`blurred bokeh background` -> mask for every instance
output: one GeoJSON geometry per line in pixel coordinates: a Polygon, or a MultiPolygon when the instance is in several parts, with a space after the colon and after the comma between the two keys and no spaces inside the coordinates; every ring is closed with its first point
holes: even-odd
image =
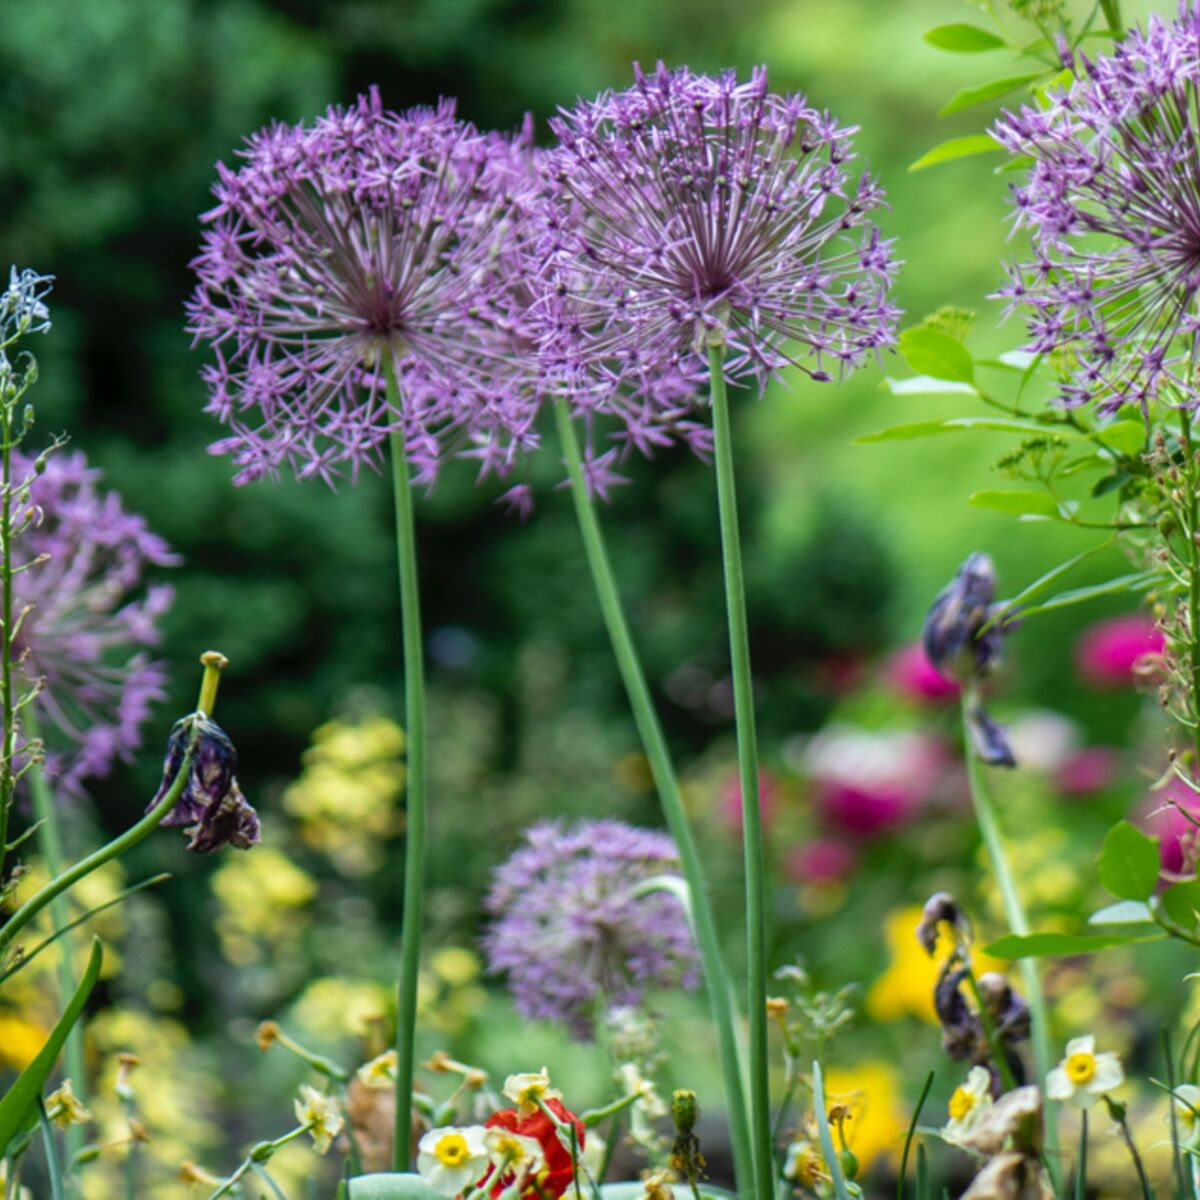
{"type": "MultiPolygon", "coordinates": [[[[858,151],[890,195],[882,222],[904,261],[897,296],[912,323],[946,303],[978,311],[976,353],[1016,347],[1020,329],[998,326],[1002,258],[1009,254],[1005,177],[988,156],[910,175],[906,167],[940,139],[979,131],[997,106],[938,120],[944,99],[981,76],[980,56],[940,54],[920,38],[930,25],[981,16],[958,0],[654,0],[95,0],[4,5],[0,56],[0,258],[55,275],[53,334],[39,341],[38,431],[66,433],[183,557],[163,648],[174,681],[143,755],[71,807],[74,850],[128,824],[156,787],[159,741],[193,699],[198,652],[216,646],[230,657],[219,716],[240,747],[242,786],[263,814],[264,846],[250,855],[199,862],[165,833],[143,846],[124,878],[166,868],[175,878],[114,916],[123,969],[110,977],[90,1047],[96,1072],[122,1047],[144,1056],[144,1108],[163,1197],[172,1154],[227,1166],[246,1140],[283,1129],[302,1064],[252,1050],[255,1022],[276,1017],[352,1063],[385,1018],[400,917],[401,666],[388,486],[375,476],[337,491],[287,480],[233,490],[228,462],[205,453],[215,436],[182,317],[215,161],[233,162],[242,137],[272,120],[302,121],[376,83],[392,108],[457,96],[461,114],[487,127],[514,128],[531,111],[543,140],[555,106],[628,82],[633,59],[715,69],[767,63],[774,88],[796,88],[860,129],[858,151]]],[[[970,492],[995,485],[1005,434],[854,445],[855,437],[892,424],[962,411],[962,397],[895,397],[881,386],[895,359],[832,388],[792,376],[737,404],[736,422],[773,866],[776,963],[803,958],[821,987],[857,982],[864,1019],[839,1040],[835,1083],[867,1097],[859,1147],[884,1175],[896,1128],[931,1064],[941,1068],[935,1100],[954,1085],[927,1017],[930,975],[905,939],[909,910],[939,886],[962,892],[990,932],[999,928],[953,751],[954,709],[914,679],[904,658],[932,596],[971,549],[991,551],[1008,594],[1104,536],[1051,522],[1024,523],[967,504],[970,492]]],[[[450,468],[418,506],[432,696],[433,815],[426,1050],[443,1046],[499,1075],[550,1063],[578,1102],[603,1098],[609,1086],[604,1048],[571,1047],[557,1030],[521,1025],[500,986],[478,974],[479,899],[491,870],[537,817],[611,816],[653,825],[658,813],[586,572],[549,427],[529,522],[510,520],[464,465],[450,468]]],[[[1017,857],[1043,924],[1078,911],[1093,887],[1091,865],[1106,823],[1141,806],[1165,733],[1122,672],[1087,671],[1078,643],[1084,625],[1130,611],[1129,599],[1037,618],[1013,637],[995,708],[1023,729],[1032,769],[1001,782],[1017,857]],[[1062,773],[1090,749],[1093,774],[1071,794],[1062,773]]],[[[670,453],[627,465],[628,478],[602,516],[727,915],[736,912],[736,795],[712,477],[704,464],[670,453]]],[[[1105,1018],[1135,1055],[1180,999],[1178,962],[1138,955],[1160,987],[1140,989],[1115,955],[1087,985],[1067,967],[1057,985],[1064,1037],[1105,1018]]],[[[667,1083],[717,1087],[698,1003],[660,997],[667,1043],[694,1049],[671,1059],[667,1083]]],[[[1091,558],[1071,579],[1083,585],[1123,570],[1114,547],[1091,558]]],[[[46,1014],[31,997],[0,1020],[36,1025],[46,1014]]]]}

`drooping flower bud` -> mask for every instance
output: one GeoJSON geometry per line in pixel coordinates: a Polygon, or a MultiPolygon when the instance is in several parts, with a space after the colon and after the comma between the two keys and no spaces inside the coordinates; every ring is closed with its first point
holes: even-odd
{"type": "Polygon", "coordinates": [[[210,853],[227,844],[246,850],[261,839],[258,815],[242,795],[235,776],[237,753],[228,735],[205,712],[197,711],[175,723],[168,741],[162,783],[147,809],[152,809],[165,798],[175,782],[189,748],[192,754],[187,780],[177,802],[161,823],[166,826],[183,826],[189,837],[188,849],[200,853],[210,853]]]}
{"type": "Polygon", "coordinates": [[[926,904],[915,932],[918,941],[931,957],[935,954],[940,924],[946,923],[951,926],[957,942],[965,944],[970,942],[972,937],[972,926],[969,918],[953,896],[945,891],[933,895],[926,904]]]}
{"type": "Polygon", "coordinates": [[[923,628],[923,643],[928,659],[940,673],[961,684],[973,683],[985,676],[1000,658],[1004,629],[1003,620],[992,621],[996,614],[994,602],[996,578],[993,562],[987,554],[975,552],[966,559],[949,585],[940,592],[929,611],[923,628]]]}

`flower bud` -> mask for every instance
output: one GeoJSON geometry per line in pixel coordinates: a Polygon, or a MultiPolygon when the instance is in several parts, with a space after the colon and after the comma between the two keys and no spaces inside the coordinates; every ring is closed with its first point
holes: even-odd
{"type": "Polygon", "coordinates": [[[677,1089],[672,1093],[671,1104],[671,1111],[672,1119],[677,1130],[681,1133],[691,1133],[699,1119],[699,1108],[695,1092],[687,1089],[677,1089]]]}
{"type": "Polygon", "coordinates": [[[972,926],[969,918],[953,896],[946,892],[939,892],[932,896],[925,905],[916,932],[916,938],[931,957],[935,954],[939,927],[943,922],[951,925],[956,941],[967,945],[972,939],[972,926]]]}
{"type": "Polygon", "coordinates": [[[928,659],[940,673],[961,684],[971,683],[984,677],[1000,659],[1005,621],[997,619],[985,632],[984,628],[995,615],[995,572],[991,557],[982,553],[974,553],[967,558],[951,582],[936,598],[927,615],[923,631],[923,643],[928,659]]]}

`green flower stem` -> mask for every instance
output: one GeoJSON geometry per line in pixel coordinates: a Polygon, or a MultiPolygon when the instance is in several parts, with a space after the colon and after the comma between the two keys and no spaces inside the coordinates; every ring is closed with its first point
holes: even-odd
{"type": "Polygon", "coordinates": [[[47,1171],[50,1183],[52,1200],[65,1200],[65,1194],[62,1168],[57,1148],[54,1142],[54,1131],[48,1116],[43,1098],[39,1095],[37,1099],[38,1118],[43,1141],[47,1171]]]}
{"type": "Polygon", "coordinates": [[[756,1191],[761,1200],[774,1200],[775,1186],[770,1114],[767,1018],[766,906],[754,704],[736,496],[730,418],[724,369],[724,345],[713,345],[709,350],[713,431],[720,526],[722,544],[742,802],[747,944],[747,999],[749,1023],[749,1060],[751,1135],[756,1191]]]}
{"type": "Polygon", "coordinates": [[[603,534],[584,476],[578,439],[566,403],[559,398],[555,407],[558,430],[569,476],[575,509],[596,593],[646,757],[650,765],[665,820],[677,848],[690,895],[691,915],[714,1023],[724,1083],[736,1179],[740,1195],[750,1194],[753,1162],[736,1027],[736,1008],[727,968],[723,957],[709,888],[684,806],[678,779],[622,605],[603,534]]]}
{"type": "Polygon", "coordinates": [[[1186,486],[1186,543],[1188,590],[1188,619],[1190,698],[1187,710],[1192,726],[1193,752],[1194,756],[1193,771],[1200,772],[1200,547],[1195,538],[1200,529],[1200,497],[1198,491],[1196,452],[1192,439],[1190,414],[1186,408],[1180,408],[1179,414],[1186,486]]]}
{"type": "MultiPolygon", "coordinates": [[[[392,1165],[395,1171],[409,1170],[412,1133],[412,1099],[415,1062],[415,1035],[425,861],[426,822],[425,691],[414,517],[404,434],[400,430],[391,435],[391,442],[405,681],[405,711],[407,748],[405,869],[403,897],[403,919],[397,999],[396,1045],[397,1055],[396,1104],[392,1165]]],[[[385,356],[388,401],[395,413],[403,411],[391,358],[385,356]]]]}
{"type": "Polygon", "coordinates": [[[966,980],[975,1001],[980,1021],[1003,1085],[1005,1091],[1016,1089],[1017,1085],[1003,1044],[1000,1040],[979,988],[974,971],[968,963],[966,980]]]}
{"type": "MultiPolygon", "coordinates": [[[[993,806],[984,778],[983,765],[974,751],[967,714],[971,701],[968,688],[963,690],[962,697],[964,748],[970,792],[978,826],[996,877],[1010,931],[1019,936],[1029,935],[1029,925],[1010,869],[993,806]]],[[[1021,959],[1020,967],[1032,1024],[1032,1037],[1038,1082],[1042,1087],[1053,1065],[1046,1007],[1037,964],[1033,959],[1021,959]]],[[[1047,1101],[1045,1116],[1046,1159],[1053,1166],[1058,1160],[1057,1102],[1047,1101]]]]}
{"type": "Polygon", "coordinates": [[[1086,1200],[1087,1188],[1088,1115],[1087,1110],[1081,1110],[1080,1140],[1076,1166],[1074,1190],[1074,1200],[1086,1200]]]}
{"type": "MultiPolygon", "coordinates": [[[[62,874],[64,859],[57,807],[40,762],[33,762],[27,775],[34,817],[38,825],[38,839],[48,875],[52,879],[62,874]]],[[[76,1093],[82,1102],[86,1103],[87,1085],[83,1022],[79,1021],[73,1026],[68,1036],[64,1051],[67,1077],[71,1079],[76,1093]]],[[[71,961],[75,940],[64,933],[58,950],[56,970],[59,1007],[64,1007],[76,988],[71,961]]],[[[58,898],[49,905],[51,922],[55,930],[65,930],[71,920],[65,900],[58,898]]],[[[83,1144],[82,1129],[72,1123],[66,1130],[66,1157],[72,1160],[83,1144]]],[[[30,740],[41,741],[41,733],[35,705],[31,704],[25,707],[25,720],[30,740]]]]}

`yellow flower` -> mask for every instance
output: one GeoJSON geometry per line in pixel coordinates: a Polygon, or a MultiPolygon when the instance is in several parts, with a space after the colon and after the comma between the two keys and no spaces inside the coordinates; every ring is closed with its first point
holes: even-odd
{"type": "Polygon", "coordinates": [[[892,1065],[882,1062],[868,1062],[849,1069],[831,1068],[825,1075],[826,1095],[828,1103],[847,1106],[848,1116],[843,1126],[848,1146],[858,1158],[863,1174],[883,1154],[896,1161],[907,1127],[907,1117],[903,1106],[899,1073],[892,1065]]]}
{"type": "Polygon", "coordinates": [[[376,1090],[393,1088],[396,1081],[398,1057],[396,1050],[391,1049],[360,1067],[356,1073],[358,1079],[365,1087],[376,1090]]]}
{"type": "Polygon", "coordinates": [[[390,989],[385,985],[370,980],[331,978],[314,980],[305,989],[295,1007],[295,1017],[308,1031],[322,1037],[362,1036],[373,1022],[387,1014],[391,1000],[390,989]]]}
{"type": "Polygon", "coordinates": [[[60,1128],[65,1129],[72,1125],[89,1123],[93,1118],[92,1114],[79,1100],[74,1093],[69,1079],[64,1079],[59,1087],[47,1097],[45,1102],[46,1114],[52,1122],[60,1128]]]}
{"type": "MultiPolygon", "coordinates": [[[[907,1016],[915,1016],[934,1024],[938,1023],[933,1003],[933,994],[941,965],[951,950],[952,942],[943,929],[939,929],[935,955],[928,955],[914,935],[923,913],[922,907],[913,906],[893,911],[885,920],[884,937],[891,956],[890,964],[868,992],[866,1004],[869,1015],[875,1020],[885,1022],[895,1021],[907,1016]]],[[[1010,964],[976,953],[972,957],[976,976],[991,971],[1003,973],[1010,964]]]]}
{"type": "Polygon", "coordinates": [[[788,1147],[783,1172],[784,1176],[789,1182],[812,1191],[816,1190],[819,1184],[828,1178],[823,1157],[818,1147],[811,1141],[804,1139],[791,1143],[788,1147]]]}
{"type": "Polygon", "coordinates": [[[337,1102],[334,1097],[320,1092],[308,1085],[300,1085],[300,1097],[293,1103],[297,1121],[306,1127],[317,1153],[323,1155],[328,1152],[333,1139],[339,1134],[344,1124],[337,1102]]]}
{"type": "Polygon", "coordinates": [[[481,964],[477,955],[470,950],[462,947],[445,947],[434,952],[430,959],[430,964],[434,973],[450,987],[462,987],[472,983],[477,979],[481,971],[481,964]]]}
{"type": "Polygon", "coordinates": [[[230,857],[212,876],[211,887],[220,905],[216,926],[226,957],[236,965],[246,965],[261,958],[260,942],[272,944],[295,934],[300,912],[318,895],[316,880],[275,847],[261,846],[255,853],[230,857]]]}
{"type": "Polygon", "coordinates": [[[0,1064],[18,1071],[23,1070],[39,1052],[47,1039],[49,1031],[12,1012],[0,1011],[0,1064]]]}

